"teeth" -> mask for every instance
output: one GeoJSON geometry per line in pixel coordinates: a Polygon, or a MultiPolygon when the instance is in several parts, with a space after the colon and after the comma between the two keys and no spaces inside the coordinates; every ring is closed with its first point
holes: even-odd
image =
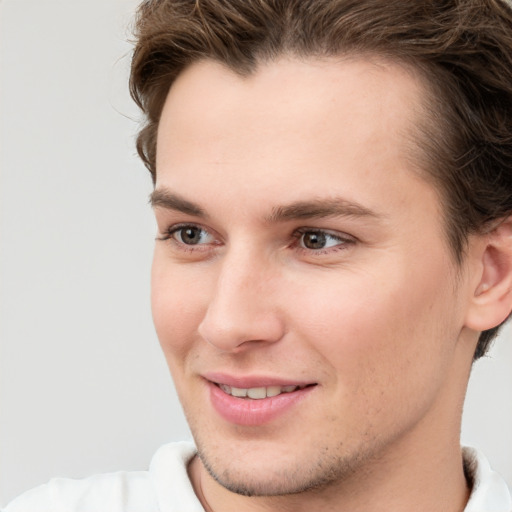
{"type": "Polygon", "coordinates": [[[280,386],[270,386],[266,388],[266,395],[267,397],[271,397],[279,395],[281,393],[282,389],[280,386]]]}
{"type": "Polygon", "coordinates": [[[261,387],[257,388],[249,388],[247,391],[247,395],[249,398],[256,399],[261,399],[266,398],[266,388],[264,387],[261,387]]]}
{"type": "Polygon", "coordinates": [[[233,387],[223,384],[219,384],[219,387],[226,393],[239,398],[262,399],[277,396],[282,393],[286,393],[293,392],[301,387],[292,385],[288,386],[274,386],[250,388],[239,388],[233,387]]]}
{"type": "Polygon", "coordinates": [[[246,397],[248,394],[248,389],[239,388],[231,387],[231,395],[237,397],[246,397]]]}

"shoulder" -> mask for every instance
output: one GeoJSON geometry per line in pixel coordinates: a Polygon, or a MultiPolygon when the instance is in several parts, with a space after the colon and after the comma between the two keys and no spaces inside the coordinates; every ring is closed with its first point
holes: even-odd
{"type": "Polygon", "coordinates": [[[91,476],[83,479],[54,478],[46,484],[35,488],[21,495],[8,505],[3,512],[71,512],[77,510],[108,510],[112,512],[134,512],[141,509],[140,505],[144,502],[145,510],[152,511],[158,510],[154,497],[150,491],[147,472],[117,472],[91,476]]]}
{"type": "Polygon", "coordinates": [[[156,512],[162,510],[175,510],[175,504],[181,502],[190,512],[201,511],[194,502],[197,500],[188,478],[186,466],[195,453],[195,447],[190,443],[173,443],[161,447],[153,457],[149,471],[124,471],[95,475],[81,480],[62,478],[56,478],[23,494],[10,503],[2,512],[95,512],[99,510],[107,510],[111,512],[156,512]],[[165,507],[164,502],[172,501],[172,507],[165,507]]]}
{"type": "Polygon", "coordinates": [[[112,512],[133,512],[143,510],[150,512],[157,511],[156,497],[151,490],[148,472],[119,472],[96,475],[83,479],[54,478],[46,484],[35,488],[21,495],[8,505],[3,512],[65,512],[103,510],[108,510],[112,512]]]}

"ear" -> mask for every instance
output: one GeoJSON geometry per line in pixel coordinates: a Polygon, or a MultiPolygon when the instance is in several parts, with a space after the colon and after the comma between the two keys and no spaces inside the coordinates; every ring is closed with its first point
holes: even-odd
{"type": "Polygon", "coordinates": [[[495,228],[491,231],[481,235],[477,235],[470,248],[470,257],[475,264],[471,265],[474,278],[472,280],[472,295],[470,299],[470,305],[467,311],[466,326],[476,331],[482,331],[490,329],[499,325],[508,317],[512,309],[512,215],[504,220],[495,228]]]}

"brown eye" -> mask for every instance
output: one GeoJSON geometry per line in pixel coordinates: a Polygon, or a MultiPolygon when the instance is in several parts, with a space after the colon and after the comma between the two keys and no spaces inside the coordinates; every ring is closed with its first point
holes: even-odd
{"type": "Polygon", "coordinates": [[[186,245],[201,245],[211,243],[213,238],[211,234],[204,229],[198,226],[193,225],[184,226],[178,227],[172,230],[170,234],[177,242],[182,243],[186,245]]]}
{"type": "Polygon", "coordinates": [[[186,227],[188,228],[183,228],[178,232],[182,242],[189,245],[195,245],[201,241],[201,229],[194,227],[186,227]]]}
{"type": "Polygon", "coordinates": [[[337,247],[341,248],[349,244],[354,243],[354,238],[347,235],[327,230],[315,229],[301,229],[297,234],[300,247],[301,247],[310,251],[320,251],[324,249],[332,249],[337,247]]]}
{"type": "Polygon", "coordinates": [[[325,248],[327,240],[326,234],[321,232],[309,231],[304,233],[303,232],[302,240],[302,244],[304,248],[316,250],[325,248]]]}

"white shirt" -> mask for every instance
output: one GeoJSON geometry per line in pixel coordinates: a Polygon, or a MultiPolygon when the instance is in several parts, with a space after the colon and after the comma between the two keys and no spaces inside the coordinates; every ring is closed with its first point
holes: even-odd
{"type": "MultiPolygon", "coordinates": [[[[205,512],[195,494],[187,473],[187,465],[196,452],[193,444],[188,442],[166,444],[158,450],[151,461],[149,471],[120,472],[97,475],[81,480],[57,478],[20,496],[9,504],[2,512],[193,512],[205,512]]],[[[501,477],[491,469],[485,457],[474,449],[464,448],[464,459],[473,481],[472,493],[464,512],[512,512],[512,499],[509,489],[501,477]]]]}

